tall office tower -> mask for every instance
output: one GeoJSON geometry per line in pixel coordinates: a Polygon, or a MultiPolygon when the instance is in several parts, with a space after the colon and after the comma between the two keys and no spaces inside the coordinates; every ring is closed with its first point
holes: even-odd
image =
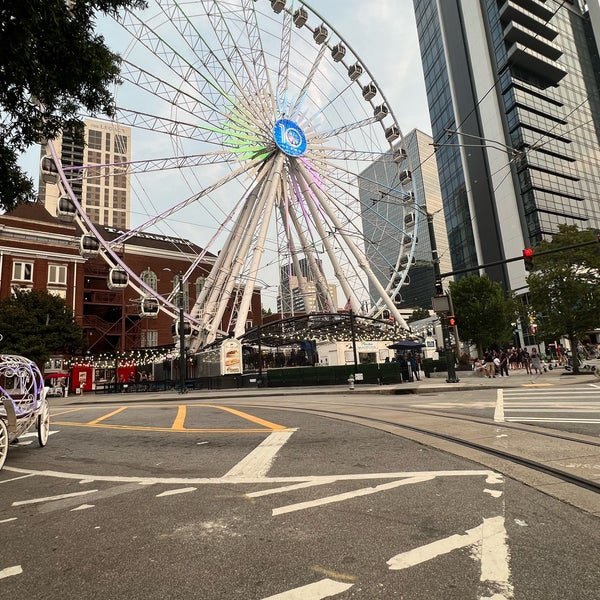
{"type": "MultiPolygon", "coordinates": [[[[599,9],[597,0],[454,0],[413,0],[414,4],[438,166],[453,268],[457,270],[520,256],[523,248],[550,236],[562,222],[584,228],[600,227],[600,152],[600,63],[593,25],[585,6],[595,4],[593,14],[599,9]]],[[[521,261],[485,267],[485,273],[514,291],[525,288],[525,274],[521,261]]]]}
{"type": "MultiPolygon", "coordinates": [[[[441,272],[449,272],[451,267],[436,160],[431,137],[416,128],[404,137],[403,145],[406,151],[406,157],[395,165],[387,156],[375,161],[359,175],[366,181],[386,181],[388,187],[376,193],[362,186],[360,194],[361,216],[367,256],[374,271],[384,287],[404,245],[404,252],[411,247],[413,236],[417,238],[413,259],[406,282],[400,289],[399,297],[395,298],[398,308],[431,308],[431,299],[435,294],[435,281],[432,260],[432,248],[426,214],[432,215],[441,272]],[[414,192],[418,215],[406,212],[402,196],[410,191],[414,192]],[[402,186],[402,177],[410,178],[410,185],[402,186]]],[[[404,260],[410,260],[410,254],[405,254],[404,260]]]]}
{"type": "MultiPolygon", "coordinates": [[[[280,267],[280,282],[277,300],[277,311],[281,313],[308,313],[322,311],[324,300],[316,282],[317,278],[311,271],[307,258],[299,258],[300,273],[305,282],[305,290],[302,292],[300,279],[295,272],[293,264],[280,267]]],[[[335,284],[327,283],[327,288],[333,304],[333,310],[337,310],[338,306],[337,288],[335,284]]]]}
{"type": "MultiPolygon", "coordinates": [[[[96,224],[124,229],[130,227],[130,181],[127,167],[113,166],[131,161],[131,128],[108,122],[86,119],[84,136],[85,142],[84,147],[75,142],[72,135],[66,132],[54,142],[60,156],[65,173],[71,179],[70,184],[78,200],[91,220],[96,224]],[[86,170],[76,169],[83,165],[88,166],[86,170]],[[74,171],[69,171],[69,167],[75,167],[74,171]]],[[[39,195],[46,208],[51,214],[55,215],[60,194],[59,186],[46,184],[40,180],[39,195]]],[[[42,147],[42,154],[46,153],[45,147],[42,147]]]]}

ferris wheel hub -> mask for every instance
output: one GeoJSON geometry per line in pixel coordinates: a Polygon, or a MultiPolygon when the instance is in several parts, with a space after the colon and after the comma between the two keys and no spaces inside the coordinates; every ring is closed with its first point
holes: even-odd
{"type": "Polygon", "coordinates": [[[298,157],[303,155],[307,148],[306,136],[302,130],[294,121],[287,119],[280,119],[274,124],[273,133],[275,142],[280,149],[286,154],[293,157],[298,157]]]}

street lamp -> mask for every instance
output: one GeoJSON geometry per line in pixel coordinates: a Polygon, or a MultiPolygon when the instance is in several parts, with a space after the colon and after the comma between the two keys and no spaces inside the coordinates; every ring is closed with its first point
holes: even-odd
{"type": "MultiPolygon", "coordinates": [[[[178,285],[178,297],[179,319],[178,334],[179,332],[179,347],[180,355],[179,359],[180,383],[180,394],[186,393],[186,361],[185,332],[184,305],[183,274],[181,272],[177,275],[178,285]]],[[[171,272],[171,268],[166,267],[162,270],[171,272]]]]}
{"type": "Polygon", "coordinates": [[[183,394],[186,392],[186,355],[185,338],[184,315],[184,303],[183,280],[183,276],[180,271],[178,276],[179,286],[179,332],[180,354],[180,393],[183,394]]]}

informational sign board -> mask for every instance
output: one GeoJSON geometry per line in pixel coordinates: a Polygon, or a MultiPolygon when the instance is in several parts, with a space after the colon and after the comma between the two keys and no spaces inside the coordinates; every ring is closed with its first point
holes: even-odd
{"type": "Polygon", "coordinates": [[[226,339],[221,346],[221,375],[242,374],[243,370],[242,355],[242,350],[241,341],[234,339],[226,339]]]}

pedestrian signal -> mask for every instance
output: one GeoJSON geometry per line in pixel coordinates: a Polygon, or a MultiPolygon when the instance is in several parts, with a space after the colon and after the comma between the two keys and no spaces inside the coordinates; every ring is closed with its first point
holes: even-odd
{"type": "Polygon", "coordinates": [[[525,248],[522,252],[525,269],[528,273],[534,269],[533,262],[534,250],[531,248],[525,248]]]}
{"type": "Polygon", "coordinates": [[[448,326],[450,327],[454,327],[457,325],[456,318],[453,316],[449,316],[448,319],[448,326]]]}

